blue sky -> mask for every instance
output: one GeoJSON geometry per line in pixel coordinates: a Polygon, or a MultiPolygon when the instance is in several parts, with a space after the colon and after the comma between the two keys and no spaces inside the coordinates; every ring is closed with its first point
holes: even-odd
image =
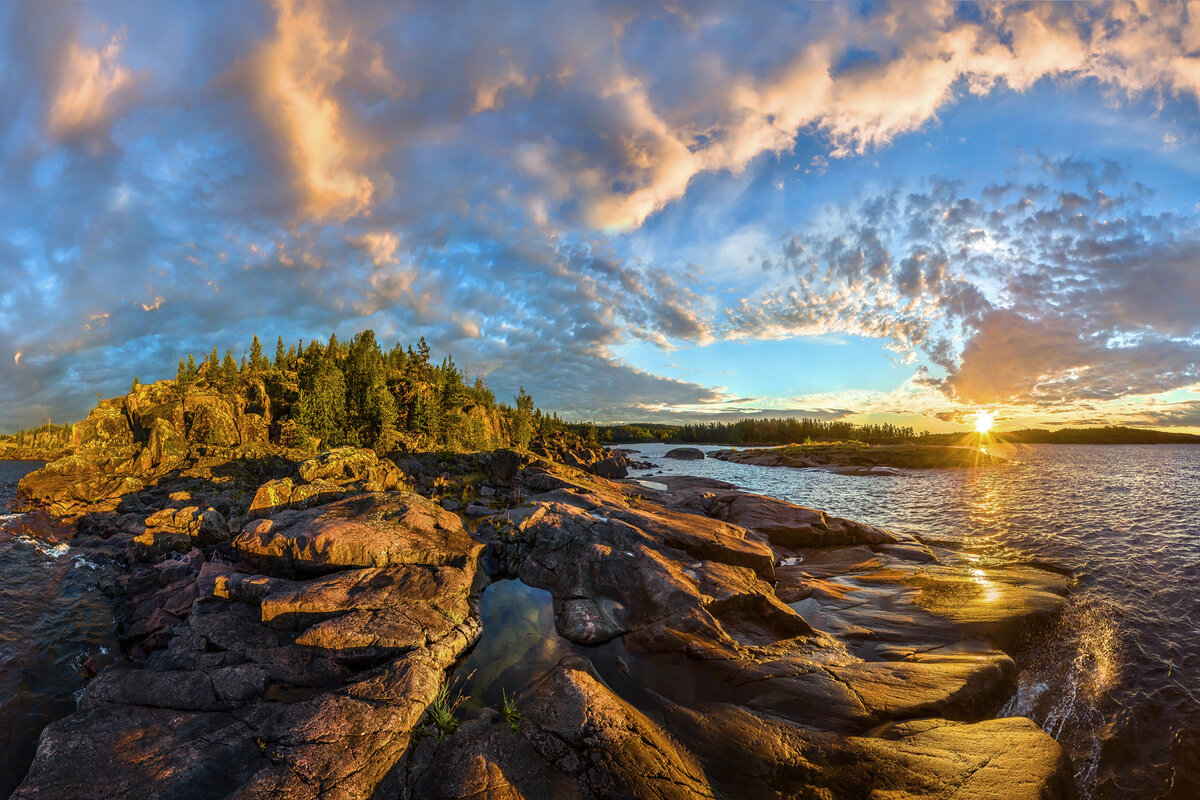
{"type": "Polygon", "coordinates": [[[193,5],[8,3],[0,16],[0,250],[0,428],[82,417],[96,393],[119,394],[132,378],[169,377],[181,354],[245,348],[252,333],[293,341],[374,328],[383,342],[425,338],[509,397],[523,384],[541,406],[573,418],[609,421],[711,419],[769,413],[843,417],[951,431],[979,407],[995,411],[1007,426],[1111,423],[1200,427],[1200,231],[1199,16],[1186,3],[1000,4],[476,4],[197,4],[193,5]]]}

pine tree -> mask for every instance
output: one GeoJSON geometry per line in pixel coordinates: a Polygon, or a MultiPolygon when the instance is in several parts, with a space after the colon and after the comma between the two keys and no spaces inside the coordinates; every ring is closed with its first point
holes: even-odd
{"type": "Polygon", "coordinates": [[[189,384],[193,382],[198,374],[198,370],[193,355],[189,353],[186,368],[189,384]]]}
{"type": "Polygon", "coordinates": [[[285,366],[286,354],[281,334],[278,339],[274,363],[274,367],[279,370],[283,370],[285,366]]]}
{"type": "Polygon", "coordinates": [[[252,372],[257,373],[263,371],[263,355],[262,346],[256,333],[253,337],[250,353],[250,368],[252,372]]]}
{"type": "Polygon", "coordinates": [[[239,375],[237,363],[235,361],[230,350],[227,350],[221,366],[221,390],[227,394],[232,395],[237,392],[239,375]]]}
{"type": "Polygon", "coordinates": [[[346,427],[346,386],[343,373],[331,362],[322,358],[308,377],[307,385],[302,385],[297,404],[297,421],[304,432],[320,441],[321,446],[327,449],[347,442],[346,427]]]}
{"type": "MultiPolygon", "coordinates": [[[[181,399],[185,402],[194,377],[194,372],[189,370],[187,363],[182,359],[180,359],[177,372],[176,381],[176,387],[181,399]]],[[[194,370],[194,360],[189,355],[189,361],[192,361],[192,365],[194,370]]]]}
{"type": "Polygon", "coordinates": [[[532,397],[520,386],[519,393],[515,398],[516,406],[514,417],[514,436],[515,444],[520,448],[527,448],[534,435],[534,405],[532,397]]]}

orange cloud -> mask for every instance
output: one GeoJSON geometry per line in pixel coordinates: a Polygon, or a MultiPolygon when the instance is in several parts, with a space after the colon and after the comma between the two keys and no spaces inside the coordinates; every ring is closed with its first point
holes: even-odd
{"type": "Polygon", "coordinates": [[[258,112],[279,138],[293,173],[300,209],[306,217],[343,219],[368,212],[377,188],[366,172],[366,161],[373,148],[354,129],[336,89],[346,73],[348,59],[355,46],[349,34],[337,36],[326,26],[322,4],[301,4],[288,0],[279,0],[277,22],[273,37],[262,43],[244,68],[258,112]]]}
{"type": "Polygon", "coordinates": [[[106,132],[120,105],[122,97],[135,83],[135,75],[119,61],[124,39],[117,33],[101,48],[87,48],[74,39],[69,43],[62,63],[54,96],[49,106],[48,125],[51,134],[61,139],[101,135],[106,132]]]}
{"type": "Polygon", "coordinates": [[[670,107],[652,105],[650,88],[634,80],[609,90],[606,99],[618,93],[625,102],[627,130],[620,132],[625,156],[618,176],[598,171],[580,182],[588,199],[589,221],[599,227],[626,229],[639,226],[648,216],[685,193],[692,178],[705,171],[741,171],[761,153],[787,151],[801,132],[812,125],[829,135],[832,156],[844,157],[889,144],[896,136],[920,129],[953,99],[960,80],[971,92],[982,94],[1002,83],[1022,92],[1042,79],[1071,80],[1093,77],[1119,91],[1200,94],[1200,60],[1192,56],[1200,39],[1200,25],[1190,21],[1184,5],[1163,2],[1144,14],[1136,4],[1040,4],[1029,7],[996,4],[982,22],[964,22],[957,18],[954,4],[934,1],[926,3],[899,3],[869,30],[844,17],[833,21],[821,39],[803,46],[790,62],[767,76],[746,75],[712,89],[697,112],[680,115],[670,107]],[[896,49],[894,57],[842,71],[834,68],[847,44],[871,44],[879,29],[888,31],[882,50],[896,49]],[[1117,20],[1121,25],[1097,25],[1096,16],[1117,20]]]}

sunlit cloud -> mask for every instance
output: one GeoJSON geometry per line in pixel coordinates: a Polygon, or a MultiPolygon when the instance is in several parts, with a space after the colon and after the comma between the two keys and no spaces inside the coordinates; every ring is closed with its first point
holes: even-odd
{"type": "Polygon", "coordinates": [[[74,37],[66,45],[54,95],[49,104],[48,126],[52,135],[63,139],[104,137],[109,126],[136,83],[134,72],[121,64],[120,59],[124,45],[123,36],[119,33],[111,36],[103,46],[89,48],[74,37]]]}
{"type": "MultiPolygon", "coordinates": [[[[275,31],[239,69],[264,124],[272,129],[290,164],[302,214],[307,216],[344,218],[368,212],[377,188],[363,168],[373,147],[353,125],[346,108],[337,93],[337,85],[344,79],[353,48],[363,46],[347,32],[336,34],[327,27],[324,4],[279,0],[274,4],[278,14],[275,31]]],[[[381,61],[371,60],[372,69],[386,70],[381,61]]]]}

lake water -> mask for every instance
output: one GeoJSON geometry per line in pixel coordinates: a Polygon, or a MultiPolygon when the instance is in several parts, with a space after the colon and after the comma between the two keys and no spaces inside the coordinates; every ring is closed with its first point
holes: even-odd
{"type": "MultiPolygon", "coordinates": [[[[629,445],[669,474],[699,475],[725,480],[744,488],[933,541],[956,543],[967,551],[1002,558],[1035,558],[1072,568],[1080,579],[1061,624],[1017,659],[1022,669],[1020,689],[1004,713],[1031,716],[1057,739],[1071,755],[1082,795],[1089,798],[1200,798],[1200,445],[1130,446],[1019,445],[990,448],[1013,463],[993,469],[918,471],[899,476],[854,477],[816,471],[741,465],[713,460],[681,461],[661,458],[669,446],[629,445]]],[[[659,468],[633,473],[651,481],[659,468]]]]}
{"type": "MultiPolygon", "coordinates": [[[[83,687],[82,665],[89,657],[115,647],[114,624],[109,599],[96,590],[100,567],[65,547],[52,547],[27,539],[19,538],[0,543],[0,797],[7,797],[22,779],[35,753],[38,734],[45,725],[76,710],[75,694],[83,687]]],[[[20,477],[41,464],[27,461],[0,461],[0,519],[9,519],[9,506],[20,477]]]]}

